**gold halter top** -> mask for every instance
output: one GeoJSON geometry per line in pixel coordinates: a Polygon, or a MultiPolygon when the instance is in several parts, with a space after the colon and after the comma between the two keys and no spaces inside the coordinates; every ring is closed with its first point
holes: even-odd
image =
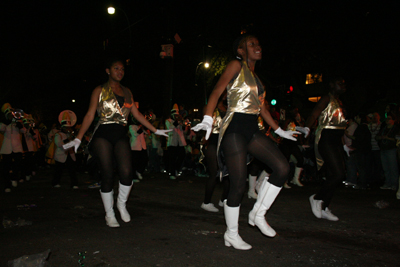
{"type": "MultiPolygon", "coordinates": [[[[259,95],[259,85],[262,86],[260,82],[257,82],[258,78],[255,74],[253,74],[247,65],[246,61],[242,61],[242,67],[237,77],[231,82],[227,85],[227,98],[228,108],[225,116],[222,120],[220,126],[218,144],[217,151],[217,155],[219,155],[219,150],[221,142],[225,132],[229,125],[232,120],[234,113],[241,113],[258,115],[264,102],[265,93],[264,88],[261,88],[263,93],[259,95]]],[[[221,161],[219,161],[219,162],[221,166],[221,161]]]]}
{"type": "Polygon", "coordinates": [[[98,125],[103,124],[107,124],[116,123],[121,125],[126,126],[128,121],[128,118],[132,104],[127,102],[127,99],[131,98],[131,94],[130,94],[129,90],[122,86],[125,97],[125,101],[122,108],[120,107],[117,99],[111,87],[105,84],[102,88],[99,98],[97,109],[98,116],[100,117],[98,125]]]}

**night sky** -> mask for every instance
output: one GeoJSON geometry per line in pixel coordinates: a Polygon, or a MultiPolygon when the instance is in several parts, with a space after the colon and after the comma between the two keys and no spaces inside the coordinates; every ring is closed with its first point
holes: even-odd
{"type": "Polygon", "coordinates": [[[115,54],[132,59],[122,83],[130,88],[142,111],[150,107],[160,114],[169,99],[165,97],[167,68],[169,63],[159,57],[162,44],[171,42],[177,32],[182,40],[174,45],[172,102],[183,103],[189,108],[201,108],[204,103],[204,81],[207,80],[205,93],[209,94],[217,78],[213,74],[214,69],[204,72],[200,69],[195,73],[199,62],[229,54],[233,43],[243,29],[258,36],[263,47],[263,58],[256,70],[269,91],[273,91],[276,86],[292,84],[302,98],[310,96],[304,86],[305,74],[339,71],[345,75],[348,85],[347,101],[358,108],[370,107],[387,101],[400,100],[397,92],[400,65],[399,40],[399,1],[228,1],[196,1],[112,1],[113,5],[117,7],[116,14],[112,16],[105,10],[111,1],[2,1],[1,42],[2,82],[0,88],[0,105],[6,102],[29,113],[40,110],[48,116],[54,113],[54,117],[67,108],[76,112],[80,122],[88,106],[90,94],[94,87],[106,81],[104,63],[107,56],[115,54]]]}

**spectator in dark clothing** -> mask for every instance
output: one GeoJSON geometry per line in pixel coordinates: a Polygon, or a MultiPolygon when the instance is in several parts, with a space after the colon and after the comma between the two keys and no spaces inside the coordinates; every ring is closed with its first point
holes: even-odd
{"type": "Polygon", "coordinates": [[[384,170],[385,178],[385,182],[381,189],[386,189],[397,190],[398,185],[399,173],[397,158],[396,135],[400,134],[399,133],[399,126],[395,123],[396,119],[396,114],[389,112],[386,118],[386,124],[380,128],[380,132],[376,135],[376,139],[381,150],[381,154],[382,166],[384,170]]]}
{"type": "Polygon", "coordinates": [[[352,146],[354,150],[354,154],[359,177],[358,176],[357,188],[365,189],[369,186],[370,180],[370,175],[371,171],[368,162],[370,162],[371,153],[372,149],[371,144],[371,134],[369,130],[368,125],[367,116],[363,114],[360,114],[355,117],[355,120],[358,125],[353,135],[350,135],[346,130],[345,135],[351,139],[352,139],[352,146]]]}

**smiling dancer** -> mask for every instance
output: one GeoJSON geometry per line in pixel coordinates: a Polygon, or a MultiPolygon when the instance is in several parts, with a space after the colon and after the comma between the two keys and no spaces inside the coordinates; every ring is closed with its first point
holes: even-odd
{"type": "Polygon", "coordinates": [[[108,76],[108,82],[95,88],[92,94],[88,111],[85,116],[79,132],[74,140],[64,146],[64,150],[74,146],[76,152],[85,133],[89,128],[95,116],[96,110],[100,118],[89,145],[89,150],[95,155],[99,162],[101,179],[101,196],[106,214],[105,218],[106,224],[110,227],[119,227],[113,208],[114,201],[113,192],[113,157],[115,159],[120,180],[119,185],[119,191],[117,201],[117,207],[124,222],[129,222],[131,218],[126,208],[126,203],[130,193],[134,176],[132,167],[130,146],[127,134],[128,130],[127,125],[129,114],[132,113],[133,117],[148,129],[158,135],[162,135],[166,136],[166,130],[157,130],[138,110],[134,102],[131,91],[120,83],[125,73],[124,65],[123,61],[118,59],[111,60],[106,69],[108,76]]]}
{"type": "Polygon", "coordinates": [[[273,237],[276,233],[268,224],[265,219],[265,215],[279,193],[289,174],[289,165],[284,156],[268,137],[260,132],[258,126],[258,116],[260,112],[263,118],[280,136],[294,140],[293,134],[300,134],[295,131],[283,131],[274,121],[264,103],[265,90],[262,84],[254,71],[256,62],[262,59],[261,47],[257,38],[250,35],[243,35],[235,41],[233,48],[239,59],[231,61],[220,78],[210,96],[208,104],[205,109],[203,121],[192,129],[196,131],[206,130],[206,139],[208,139],[212,129],[213,122],[212,115],[221,94],[227,89],[228,110],[221,125],[217,151],[219,167],[222,172],[220,177],[229,172],[230,187],[227,199],[224,203],[224,210],[227,229],[224,235],[225,245],[229,247],[232,246],[236,249],[247,250],[253,247],[243,241],[238,232],[239,211],[242,198],[246,188],[247,166],[247,154],[249,153],[253,156],[269,166],[273,166],[273,172],[268,180],[263,183],[256,202],[249,216],[249,224],[257,226],[263,234],[273,237]]]}

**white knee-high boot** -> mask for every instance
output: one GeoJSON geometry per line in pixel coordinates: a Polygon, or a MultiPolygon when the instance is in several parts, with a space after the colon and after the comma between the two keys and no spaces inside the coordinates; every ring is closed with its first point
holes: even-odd
{"type": "Polygon", "coordinates": [[[261,188],[261,189],[258,195],[258,198],[252,210],[249,214],[249,224],[253,226],[257,226],[263,234],[273,238],[276,234],[275,230],[266,222],[265,215],[275,200],[281,189],[281,187],[277,187],[271,184],[267,181],[265,181],[261,188]]]}
{"type": "Polygon", "coordinates": [[[224,211],[226,223],[227,225],[227,229],[224,235],[224,237],[225,245],[228,247],[232,246],[236,249],[241,250],[248,250],[252,248],[252,246],[243,241],[238,232],[238,224],[240,207],[229,207],[226,202],[225,200],[224,202],[224,211]]]}
{"type": "Polygon", "coordinates": [[[115,217],[115,214],[113,208],[114,200],[113,195],[113,191],[106,193],[104,193],[100,191],[102,199],[106,214],[105,218],[106,222],[106,224],[110,227],[118,227],[120,226],[118,222],[115,217]]]}
{"type": "Polygon", "coordinates": [[[132,186],[126,186],[119,183],[119,191],[117,201],[117,207],[120,213],[121,217],[121,219],[125,222],[129,222],[131,219],[130,215],[127,210],[126,207],[126,203],[128,199],[132,186]]]}
{"type": "Polygon", "coordinates": [[[269,175],[264,169],[259,176],[256,182],[255,190],[257,193],[260,192],[261,188],[261,184],[262,185],[264,181],[269,179],[269,175]]]}
{"type": "Polygon", "coordinates": [[[257,199],[257,193],[255,192],[255,188],[256,184],[257,176],[255,176],[249,175],[249,185],[248,198],[251,199],[249,198],[257,199]]]}
{"type": "Polygon", "coordinates": [[[299,167],[295,167],[294,175],[291,182],[296,185],[300,187],[304,186],[303,185],[300,181],[300,175],[303,169],[304,168],[299,167]]]}

